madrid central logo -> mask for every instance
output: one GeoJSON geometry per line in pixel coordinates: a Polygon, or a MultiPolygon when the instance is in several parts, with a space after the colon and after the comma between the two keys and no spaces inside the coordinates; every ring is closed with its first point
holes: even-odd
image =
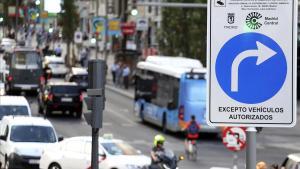
{"type": "Polygon", "coordinates": [[[262,25],[259,21],[260,18],[262,18],[262,15],[260,13],[256,12],[252,12],[248,14],[246,18],[246,24],[249,28],[254,30],[259,29],[262,25]]]}

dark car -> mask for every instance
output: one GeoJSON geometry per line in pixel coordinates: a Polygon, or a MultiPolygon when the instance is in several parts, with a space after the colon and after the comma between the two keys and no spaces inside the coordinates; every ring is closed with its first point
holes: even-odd
{"type": "Polygon", "coordinates": [[[45,85],[39,94],[38,100],[39,104],[39,113],[44,115],[47,116],[51,115],[52,111],[61,111],[66,112],[67,110],[71,114],[75,113],[77,118],[81,118],[82,114],[82,110],[83,94],[81,89],[76,83],[66,82],[49,82],[46,86],[45,85]]]}
{"type": "Polygon", "coordinates": [[[88,87],[88,73],[86,69],[85,68],[81,68],[73,67],[70,72],[66,75],[66,81],[70,82],[74,82],[78,84],[81,88],[82,90],[86,90],[88,87]]]}
{"type": "Polygon", "coordinates": [[[37,91],[41,82],[43,79],[43,74],[42,61],[41,57],[34,48],[29,48],[23,47],[19,47],[14,50],[15,51],[5,53],[4,58],[9,68],[9,73],[7,77],[6,87],[6,91],[8,92],[21,91],[37,91]]]}

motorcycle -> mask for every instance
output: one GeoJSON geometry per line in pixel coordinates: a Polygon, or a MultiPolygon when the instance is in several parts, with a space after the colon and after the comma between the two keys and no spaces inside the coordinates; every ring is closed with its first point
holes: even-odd
{"type": "Polygon", "coordinates": [[[198,154],[197,149],[198,151],[197,146],[197,141],[195,140],[190,140],[189,139],[187,148],[186,152],[187,158],[190,160],[196,161],[197,159],[197,152],[198,154]]]}
{"type": "Polygon", "coordinates": [[[169,150],[167,149],[163,152],[157,152],[157,156],[159,160],[159,162],[157,164],[153,165],[150,166],[149,169],[178,169],[178,162],[185,159],[184,158],[183,156],[179,156],[178,159],[172,150],[169,150]]]}

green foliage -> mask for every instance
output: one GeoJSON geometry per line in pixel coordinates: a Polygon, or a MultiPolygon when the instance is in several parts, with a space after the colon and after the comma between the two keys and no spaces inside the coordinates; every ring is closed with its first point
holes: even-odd
{"type": "Polygon", "coordinates": [[[71,43],[73,41],[73,37],[76,30],[79,24],[79,16],[76,10],[78,10],[77,9],[74,3],[74,0],[64,0],[61,5],[61,6],[62,11],[64,11],[61,15],[60,21],[62,24],[62,34],[67,43],[71,43]]]}
{"type": "MultiPolygon", "coordinates": [[[[163,55],[174,56],[182,55],[186,57],[199,59],[206,66],[206,34],[207,24],[206,26],[207,18],[207,9],[191,8],[162,8],[162,23],[161,28],[158,32],[158,39],[160,50],[163,55]]],[[[168,2],[198,3],[206,3],[206,0],[168,0],[168,2]]]]}

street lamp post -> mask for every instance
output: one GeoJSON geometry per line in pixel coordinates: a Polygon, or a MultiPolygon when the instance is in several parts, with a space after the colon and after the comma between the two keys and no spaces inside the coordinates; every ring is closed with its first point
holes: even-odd
{"type": "Polygon", "coordinates": [[[15,39],[17,42],[18,36],[18,20],[19,8],[18,10],[19,6],[19,1],[17,0],[16,1],[15,16],[16,17],[15,24],[16,24],[15,27],[15,39]]]}
{"type": "Polygon", "coordinates": [[[105,63],[107,62],[108,54],[107,44],[108,42],[108,29],[109,25],[108,16],[108,10],[107,12],[108,8],[108,0],[105,0],[105,23],[106,23],[105,27],[105,31],[104,44],[104,57],[105,63]]]}

